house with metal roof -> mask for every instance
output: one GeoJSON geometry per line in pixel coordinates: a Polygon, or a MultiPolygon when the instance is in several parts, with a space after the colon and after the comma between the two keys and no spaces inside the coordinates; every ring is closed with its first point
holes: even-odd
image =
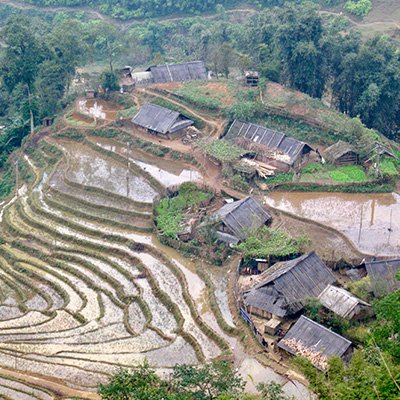
{"type": "Polygon", "coordinates": [[[132,120],[133,124],[145,129],[150,133],[167,135],[180,133],[185,129],[192,125],[194,122],[178,112],[153,104],[147,103],[141,107],[139,111],[132,120]]]}
{"type": "Polygon", "coordinates": [[[235,120],[230,127],[224,138],[247,150],[255,159],[267,163],[280,169],[285,170],[298,167],[309,153],[314,149],[310,146],[303,142],[276,131],[256,124],[243,122],[235,120]]]}
{"type": "Polygon", "coordinates": [[[358,298],[348,291],[344,289],[329,284],[318,297],[320,303],[326,308],[343,318],[350,320],[356,320],[370,315],[371,311],[371,305],[358,298]]]}
{"type": "Polygon", "coordinates": [[[400,288],[400,280],[398,280],[396,276],[400,271],[400,259],[393,259],[391,260],[378,260],[365,262],[368,277],[370,278],[371,283],[375,296],[379,297],[396,290],[400,288]]]}
{"type": "Polygon", "coordinates": [[[247,197],[243,199],[235,202],[226,204],[213,214],[210,219],[216,226],[216,233],[219,240],[231,244],[236,244],[245,239],[258,230],[262,226],[269,222],[272,218],[271,213],[260,204],[257,200],[252,197],[247,197]]]}
{"type": "Polygon", "coordinates": [[[311,361],[318,369],[326,370],[328,366],[328,359],[333,356],[337,356],[347,361],[350,357],[353,350],[352,342],[327,328],[304,316],[301,316],[298,321],[294,324],[284,337],[279,342],[277,346],[291,354],[304,357],[311,361]]]}
{"type": "Polygon", "coordinates": [[[326,160],[335,165],[348,165],[357,164],[359,160],[359,155],[351,144],[347,143],[343,141],[339,141],[326,149],[323,154],[326,160]]]}
{"type": "Polygon", "coordinates": [[[203,61],[193,61],[191,62],[182,63],[176,64],[166,64],[153,66],[149,67],[146,71],[151,73],[153,83],[181,82],[197,80],[207,80],[207,71],[205,65],[203,61]]]}
{"type": "Polygon", "coordinates": [[[244,303],[249,313],[269,319],[273,317],[283,318],[291,316],[297,313],[303,309],[310,298],[318,298],[328,285],[333,283],[337,280],[332,273],[315,252],[311,252],[289,261],[281,262],[275,264],[261,275],[257,277],[257,285],[243,293],[243,299],[244,303]]]}

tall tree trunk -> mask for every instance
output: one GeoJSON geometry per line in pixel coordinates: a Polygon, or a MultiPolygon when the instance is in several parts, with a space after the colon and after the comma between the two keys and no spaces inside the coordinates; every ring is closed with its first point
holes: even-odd
{"type": "Polygon", "coordinates": [[[32,108],[31,94],[30,89],[28,84],[27,83],[28,101],[29,106],[30,120],[30,129],[32,135],[34,132],[34,118],[32,108]]]}

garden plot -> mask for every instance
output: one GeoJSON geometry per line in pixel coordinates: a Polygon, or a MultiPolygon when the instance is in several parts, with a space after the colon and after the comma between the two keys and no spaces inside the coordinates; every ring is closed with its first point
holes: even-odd
{"type": "Polygon", "coordinates": [[[109,159],[99,153],[95,152],[89,148],[79,145],[79,148],[69,149],[70,166],[67,172],[68,179],[74,182],[87,186],[96,187],[139,202],[151,203],[158,194],[147,181],[143,177],[135,175],[122,164],[114,160],[109,159]]]}

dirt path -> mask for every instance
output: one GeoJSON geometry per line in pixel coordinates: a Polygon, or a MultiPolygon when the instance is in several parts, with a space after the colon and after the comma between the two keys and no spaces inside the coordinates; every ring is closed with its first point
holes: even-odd
{"type": "Polygon", "coordinates": [[[76,398],[92,400],[99,400],[100,396],[95,393],[88,392],[74,389],[69,387],[58,381],[52,379],[48,377],[42,376],[38,374],[25,374],[22,372],[18,372],[14,370],[0,367],[0,374],[15,380],[17,380],[30,385],[36,386],[49,391],[53,393],[57,396],[63,398],[76,398]]]}
{"type": "MultiPolygon", "coordinates": [[[[130,19],[123,21],[101,13],[93,8],[85,6],[72,6],[68,7],[64,6],[43,6],[12,0],[0,0],[0,4],[7,5],[18,9],[25,10],[29,9],[44,12],[56,13],[57,12],[85,12],[93,19],[99,19],[117,27],[123,30],[126,30],[135,25],[142,24],[148,20],[142,19],[130,19]]],[[[252,8],[239,8],[237,9],[226,10],[226,14],[247,14],[254,15],[257,11],[252,8]]],[[[154,17],[154,20],[167,23],[181,20],[188,17],[186,15],[181,17],[154,17]]],[[[215,13],[207,14],[201,15],[205,19],[211,19],[215,18],[215,13]]]]}
{"type": "Polygon", "coordinates": [[[378,26],[383,24],[387,25],[391,25],[395,28],[400,29],[400,24],[399,22],[392,19],[385,20],[379,21],[365,22],[361,21],[357,21],[353,19],[348,15],[341,12],[336,12],[324,10],[321,10],[320,13],[321,15],[342,16],[346,16],[353,25],[360,27],[369,27],[378,26]]]}

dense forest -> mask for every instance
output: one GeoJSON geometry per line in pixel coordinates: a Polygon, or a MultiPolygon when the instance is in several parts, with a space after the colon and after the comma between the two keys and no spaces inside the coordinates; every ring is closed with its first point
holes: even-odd
{"type": "MultiPolygon", "coordinates": [[[[134,18],[142,18],[181,14],[198,15],[202,13],[214,11],[218,6],[233,7],[241,3],[237,0],[184,0],[174,1],[152,0],[145,1],[143,0],[110,0],[106,1],[102,0],[25,0],[27,2],[43,6],[64,6],[68,7],[87,6],[94,7],[104,13],[123,20],[134,18]]],[[[349,0],[345,5],[346,10],[360,16],[366,15],[372,7],[372,0],[349,0]]],[[[247,4],[257,7],[267,7],[282,6],[286,0],[250,0],[247,4]]],[[[344,2],[341,0],[315,0],[314,2],[326,6],[334,6],[344,2]]],[[[297,4],[303,2],[300,0],[289,0],[297,4]]]]}

